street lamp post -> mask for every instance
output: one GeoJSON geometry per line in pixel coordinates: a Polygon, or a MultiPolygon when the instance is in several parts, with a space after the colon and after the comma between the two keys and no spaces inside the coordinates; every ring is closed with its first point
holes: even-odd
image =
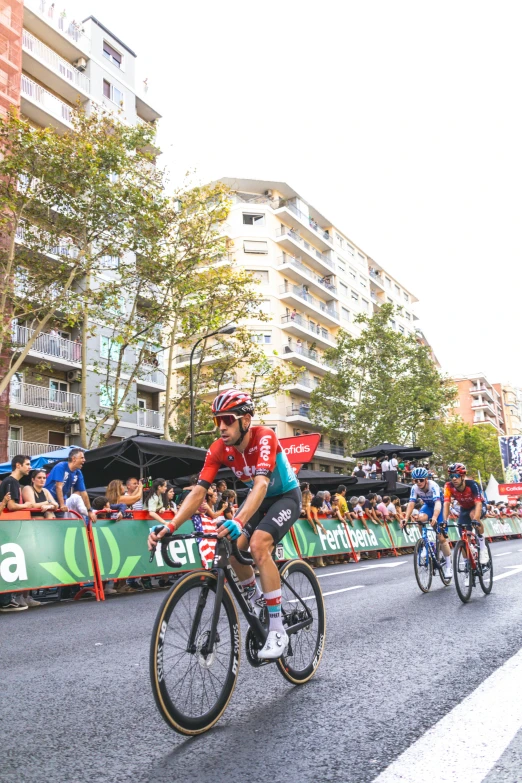
{"type": "Polygon", "coordinates": [[[189,364],[189,386],[190,408],[190,429],[191,445],[195,447],[195,402],[193,390],[193,361],[195,350],[200,343],[210,337],[219,334],[231,334],[235,332],[238,327],[234,325],[229,325],[204,335],[195,342],[191,350],[189,364]]]}

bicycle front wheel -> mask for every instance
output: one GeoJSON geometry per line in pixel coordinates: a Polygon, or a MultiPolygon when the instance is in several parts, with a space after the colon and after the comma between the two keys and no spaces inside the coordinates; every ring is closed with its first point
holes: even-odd
{"type": "Polygon", "coordinates": [[[414,569],[417,582],[421,591],[425,593],[429,592],[432,583],[433,567],[432,561],[429,553],[427,544],[423,538],[417,540],[414,549],[414,569]]]}
{"type": "Polygon", "coordinates": [[[313,570],[308,564],[300,560],[293,560],[284,564],[280,571],[282,582],[282,598],[281,609],[285,628],[304,621],[311,616],[313,623],[290,635],[290,643],[285,655],[277,660],[278,667],[284,678],[295,684],[302,684],[310,680],[316,672],[324,650],[326,625],[324,603],[321,588],[313,570]]]}
{"type": "Polygon", "coordinates": [[[491,591],[493,586],[493,563],[491,551],[489,543],[486,540],[486,545],[489,559],[487,564],[480,564],[480,558],[477,566],[479,579],[481,587],[484,593],[488,595],[491,591]]]}
{"type": "Polygon", "coordinates": [[[197,571],[188,574],[177,583],[166,597],[156,618],[150,647],[150,677],[156,705],[167,724],[182,735],[196,735],[207,731],[219,720],[230,700],[238,676],[240,652],[239,621],[234,603],[225,585],[218,617],[215,641],[212,651],[208,647],[212,617],[216,600],[217,577],[212,573],[197,571]]]}
{"type": "Polygon", "coordinates": [[[462,602],[466,603],[470,600],[473,584],[473,578],[470,559],[468,560],[466,543],[461,539],[455,544],[454,555],[454,560],[453,567],[455,584],[458,595],[462,602]]]}

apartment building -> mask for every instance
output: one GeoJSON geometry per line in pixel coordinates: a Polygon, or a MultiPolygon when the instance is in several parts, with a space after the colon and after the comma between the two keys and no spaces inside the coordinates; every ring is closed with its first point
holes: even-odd
{"type": "Polygon", "coordinates": [[[522,434],[522,389],[521,389],[510,384],[502,385],[502,394],[506,429],[505,434],[509,436],[522,434]]]}
{"type": "MultiPolygon", "coordinates": [[[[269,181],[223,178],[223,182],[231,188],[233,204],[227,223],[226,231],[236,263],[255,273],[260,283],[264,312],[270,315],[270,322],[248,322],[254,340],[265,347],[272,360],[296,365],[305,369],[295,384],[284,394],[268,399],[269,412],[263,420],[282,437],[314,431],[309,415],[311,394],[327,371],[336,371],[325,359],[324,352],[335,345],[337,332],[342,327],[355,335],[361,330],[353,320],[358,313],[373,314],[385,301],[403,307],[393,324],[401,333],[414,333],[416,319],[413,309],[416,297],[383,267],[372,259],[339,229],[286,183],[269,181]]],[[[310,468],[340,474],[352,469],[352,460],[339,437],[322,439],[310,468]]],[[[180,366],[187,362],[188,356],[180,356],[180,366]]]]}
{"type": "MultiPolygon", "coordinates": [[[[92,105],[100,105],[122,113],[122,121],[154,123],[160,116],[147,97],[147,84],[136,84],[136,54],[92,15],[81,22],[74,20],[60,4],[45,0],[26,0],[23,12],[23,27],[21,40],[22,70],[20,85],[21,109],[23,116],[36,126],[51,126],[60,131],[71,128],[71,119],[78,101],[87,112],[92,105]]],[[[76,419],[80,409],[79,382],[82,352],[79,330],[67,328],[58,317],[46,333],[38,337],[21,370],[13,379],[10,388],[9,456],[21,452],[32,455],[79,442],[79,426],[76,419]],[[35,370],[42,362],[49,368],[35,370]]],[[[132,413],[122,412],[122,420],[114,433],[113,441],[141,432],[160,435],[163,429],[160,396],[166,385],[161,363],[145,367],[128,401],[136,410],[132,413]]],[[[110,332],[98,325],[88,342],[88,367],[109,361],[110,332]]],[[[88,377],[88,409],[95,411],[107,405],[99,375],[91,371],[88,377]]],[[[13,340],[18,347],[25,345],[31,333],[29,324],[14,323],[13,340]]],[[[107,258],[107,267],[102,274],[108,279],[118,274],[119,259],[107,258]]],[[[69,253],[71,248],[56,248],[61,255],[69,253]]],[[[23,244],[23,229],[16,240],[23,244]]]]}
{"type": "Polygon", "coordinates": [[[506,416],[504,408],[502,388],[500,384],[491,384],[483,373],[475,373],[470,375],[452,378],[458,390],[458,396],[455,407],[450,412],[460,416],[466,423],[474,425],[488,425],[494,427],[499,435],[506,435],[506,416]]]}

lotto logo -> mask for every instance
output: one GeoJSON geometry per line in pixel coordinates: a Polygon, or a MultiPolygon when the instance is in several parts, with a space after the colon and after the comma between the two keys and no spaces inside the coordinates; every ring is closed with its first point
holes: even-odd
{"type": "Polygon", "coordinates": [[[282,527],[284,523],[288,521],[289,520],[291,516],[291,512],[289,510],[285,510],[283,509],[279,514],[277,517],[272,517],[272,521],[274,521],[278,526],[282,527]]]}
{"type": "Polygon", "coordinates": [[[270,456],[270,440],[269,436],[263,436],[260,440],[259,444],[260,446],[260,455],[263,461],[268,461],[270,456]]]}

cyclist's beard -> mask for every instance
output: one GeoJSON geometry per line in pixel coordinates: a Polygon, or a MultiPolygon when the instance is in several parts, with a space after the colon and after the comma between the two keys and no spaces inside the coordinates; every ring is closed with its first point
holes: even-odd
{"type": "Polygon", "coordinates": [[[233,443],[231,445],[234,447],[238,447],[242,442],[245,436],[248,432],[249,430],[249,426],[245,429],[243,429],[242,424],[242,420],[240,419],[238,420],[239,430],[240,434],[238,439],[233,443]]]}

